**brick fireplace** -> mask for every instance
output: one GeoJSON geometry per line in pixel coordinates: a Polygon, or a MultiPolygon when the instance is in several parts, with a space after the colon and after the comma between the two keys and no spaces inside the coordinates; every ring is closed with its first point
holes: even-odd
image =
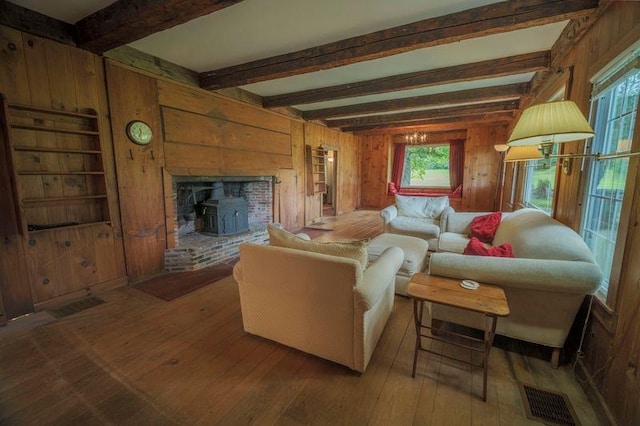
{"type": "Polygon", "coordinates": [[[267,225],[273,221],[273,184],[274,180],[272,176],[232,176],[216,177],[174,176],[172,180],[173,210],[175,217],[175,247],[165,250],[165,269],[170,272],[196,270],[217,264],[229,262],[239,256],[239,245],[245,242],[251,242],[261,244],[268,242],[267,225]],[[231,235],[220,235],[219,231],[207,226],[207,221],[212,221],[210,207],[215,204],[223,204],[230,206],[231,212],[225,216],[227,221],[230,216],[235,221],[237,216],[243,214],[241,206],[246,206],[246,220],[249,228],[241,225],[236,233],[235,223],[231,228],[231,235]]]}

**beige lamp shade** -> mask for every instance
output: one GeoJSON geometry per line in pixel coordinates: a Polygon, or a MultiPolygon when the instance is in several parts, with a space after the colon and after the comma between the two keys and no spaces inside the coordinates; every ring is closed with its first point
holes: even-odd
{"type": "Polygon", "coordinates": [[[494,145],[495,152],[496,151],[501,153],[507,151],[509,148],[509,146],[505,144],[496,144],[498,145],[494,145]]]}
{"type": "Polygon", "coordinates": [[[507,143],[510,147],[521,146],[538,145],[544,143],[555,143],[568,142],[595,136],[593,130],[576,104],[572,101],[555,101],[532,106],[524,110],[513,131],[507,143]]]}
{"type": "Polygon", "coordinates": [[[529,161],[542,159],[543,157],[542,153],[538,149],[536,145],[531,145],[527,146],[515,146],[510,148],[505,157],[504,161],[506,162],[529,161]]]}

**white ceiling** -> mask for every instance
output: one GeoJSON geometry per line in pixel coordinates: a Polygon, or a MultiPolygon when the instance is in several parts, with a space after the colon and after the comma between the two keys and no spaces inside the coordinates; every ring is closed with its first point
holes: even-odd
{"type": "MultiPolygon", "coordinates": [[[[491,0],[284,0],[245,0],[237,4],[133,42],[129,46],[197,72],[208,71],[287,53],[430,18],[489,4],[496,2],[491,0]]],[[[388,76],[498,58],[550,49],[561,33],[568,21],[553,24],[467,40],[451,44],[417,50],[383,58],[321,71],[247,85],[242,88],[261,96],[267,96],[378,78],[388,76]]],[[[533,73],[458,83],[383,94],[294,106],[301,110],[341,106],[350,104],[530,81],[533,73]]],[[[109,0],[9,0],[19,5],[72,24],[113,2],[109,0]]]]}

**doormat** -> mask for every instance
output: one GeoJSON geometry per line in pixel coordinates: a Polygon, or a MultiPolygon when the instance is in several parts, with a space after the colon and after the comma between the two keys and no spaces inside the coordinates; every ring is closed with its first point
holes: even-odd
{"type": "Polygon", "coordinates": [[[82,311],[95,306],[105,303],[105,301],[97,297],[93,296],[87,298],[76,301],[63,306],[56,309],[48,310],[49,313],[56,318],[62,318],[82,311]]]}
{"type": "Polygon", "coordinates": [[[231,275],[235,261],[232,263],[224,263],[201,269],[196,271],[192,271],[169,273],[138,283],[133,287],[146,293],[166,301],[170,301],[231,275]]]}
{"type": "Polygon", "coordinates": [[[571,425],[580,426],[580,423],[571,404],[569,399],[566,394],[559,393],[520,383],[520,390],[527,417],[532,420],[538,421],[550,425],[571,425]]]}

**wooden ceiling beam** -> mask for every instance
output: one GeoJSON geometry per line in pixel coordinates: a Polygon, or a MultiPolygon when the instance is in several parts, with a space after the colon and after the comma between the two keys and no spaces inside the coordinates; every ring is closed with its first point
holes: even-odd
{"type": "Polygon", "coordinates": [[[519,98],[528,93],[529,89],[529,83],[518,83],[508,85],[496,86],[419,96],[358,104],[344,106],[303,111],[303,118],[309,120],[375,113],[423,107],[462,103],[468,103],[519,98]]]}
{"type": "Polygon", "coordinates": [[[344,84],[340,85],[263,97],[263,106],[267,108],[305,104],[317,102],[411,89],[436,85],[446,84],[540,71],[548,68],[550,60],[550,51],[543,51],[465,64],[404,74],[358,82],[344,84]]]}
{"type": "Polygon", "coordinates": [[[523,108],[527,107],[529,104],[539,93],[562,67],[565,60],[564,59],[568,53],[613,3],[611,0],[600,0],[598,8],[588,15],[577,19],[572,19],[562,32],[550,50],[550,66],[557,69],[555,73],[550,70],[537,72],[531,81],[531,89],[529,95],[523,102],[523,108]]]}
{"type": "Polygon", "coordinates": [[[25,32],[64,43],[70,45],[76,45],[76,33],[74,25],[52,18],[34,11],[4,0],[0,0],[0,24],[25,32]]]}
{"type": "Polygon", "coordinates": [[[78,46],[95,53],[101,54],[113,48],[121,46],[149,35],[187,22],[198,17],[206,15],[241,2],[241,0],[120,0],[84,18],[75,24],[78,35],[78,46]]]}
{"type": "Polygon", "coordinates": [[[338,119],[326,121],[327,126],[340,128],[347,127],[375,125],[416,121],[428,119],[451,117],[457,117],[467,115],[508,111],[514,111],[519,109],[519,101],[515,100],[505,101],[475,104],[441,108],[414,111],[401,113],[338,119]]]}
{"type": "Polygon", "coordinates": [[[581,17],[591,12],[598,4],[598,0],[509,0],[420,21],[295,52],[201,73],[201,87],[208,89],[216,89],[253,83],[322,70],[385,57],[414,50],[457,42],[468,39],[517,30],[581,17]]]}
{"type": "Polygon", "coordinates": [[[347,127],[340,129],[344,132],[350,132],[376,134],[385,134],[396,133],[404,131],[443,131],[463,129],[476,126],[485,126],[511,123],[515,117],[514,112],[499,112],[495,113],[488,113],[457,117],[451,117],[428,119],[407,123],[398,123],[383,125],[367,125],[347,127]]]}

